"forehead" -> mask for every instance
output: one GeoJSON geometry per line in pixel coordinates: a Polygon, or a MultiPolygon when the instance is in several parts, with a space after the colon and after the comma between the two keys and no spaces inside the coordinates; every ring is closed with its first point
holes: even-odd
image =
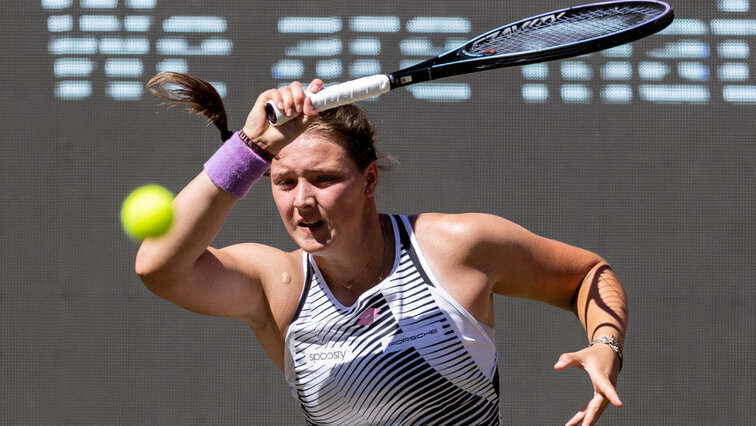
{"type": "Polygon", "coordinates": [[[323,135],[316,133],[304,133],[280,151],[271,165],[271,175],[295,171],[341,168],[356,168],[355,163],[349,158],[345,149],[341,144],[323,135]]]}

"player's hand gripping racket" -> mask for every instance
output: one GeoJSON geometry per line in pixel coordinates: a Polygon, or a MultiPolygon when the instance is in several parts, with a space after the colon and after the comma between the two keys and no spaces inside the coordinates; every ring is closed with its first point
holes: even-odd
{"type": "MultiPolygon", "coordinates": [[[[525,19],[498,28],[472,39],[461,47],[415,65],[387,74],[381,74],[365,77],[328,87],[315,94],[308,93],[315,108],[320,111],[379,95],[402,86],[447,77],[492,69],[529,64],[582,55],[631,42],[655,33],[667,27],[674,18],[672,9],[667,3],[660,1],[611,1],[573,7],[550,12],[525,19]]],[[[269,121],[274,125],[280,125],[291,119],[278,110],[273,102],[269,101],[266,110],[269,121]]]]}

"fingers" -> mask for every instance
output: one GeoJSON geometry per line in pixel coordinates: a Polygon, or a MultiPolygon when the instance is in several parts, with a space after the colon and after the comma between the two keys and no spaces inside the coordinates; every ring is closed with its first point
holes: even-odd
{"type": "MultiPolygon", "coordinates": [[[[261,135],[269,129],[269,125],[265,111],[267,104],[270,100],[289,120],[300,115],[304,112],[307,117],[318,114],[307,99],[307,96],[302,86],[297,80],[286,86],[267,90],[259,95],[253,108],[248,117],[245,127],[245,131],[249,136],[253,137],[261,135]],[[251,135],[247,130],[254,133],[251,135]]],[[[323,84],[321,80],[315,80],[308,86],[308,90],[320,90],[323,84]]]]}
{"type": "Polygon", "coordinates": [[[243,129],[248,136],[259,141],[272,153],[277,153],[300,134],[305,131],[311,119],[317,116],[317,112],[308,96],[307,92],[315,93],[323,89],[323,82],[316,78],[308,86],[306,92],[300,83],[296,81],[284,87],[270,89],[260,94],[248,116],[243,129]],[[271,126],[267,118],[266,107],[270,100],[287,118],[282,126],[277,127],[271,126]],[[290,120],[291,124],[286,122],[290,120]]]}
{"type": "Polygon", "coordinates": [[[597,354],[599,350],[603,350],[604,355],[608,356],[609,362],[600,363],[601,359],[606,360],[606,357],[601,358],[587,357],[583,362],[585,366],[584,370],[588,373],[595,391],[605,396],[614,406],[621,407],[622,403],[616,391],[614,383],[616,380],[616,371],[614,368],[614,363],[617,359],[615,353],[609,348],[603,346],[594,349],[596,350],[588,353],[597,354]],[[613,377],[613,380],[609,377],[613,377]]]}
{"type": "Polygon", "coordinates": [[[272,100],[276,106],[286,117],[291,118],[304,114],[309,117],[313,116],[317,114],[316,110],[309,99],[306,93],[316,93],[324,87],[322,80],[318,79],[314,79],[308,86],[305,92],[300,82],[295,81],[287,86],[276,89],[272,89],[262,94],[263,103],[272,100]]]}
{"type": "MultiPolygon", "coordinates": [[[[304,103],[302,112],[304,112],[305,116],[309,117],[317,115],[317,111],[308,97],[304,103]]],[[[321,90],[324,86],[323,81],[319,79],[315,79],[308,85],[307,92],[310,93],[316,93],[321,90]]]]}
{"type": "Polygon", "coordinates": [[[572,426],[581,424],[584,425],[594,425],[598,420],[610,403],[608,401],[602,394],[595,394],[594,396],[583,409],[576,413],[566,424],[566,426],[572,426]]]}
{"type": "Polygon", "coordinates": [[[586,406],[575,414],[565,425],[566,426],[574,426],[580,424],[580,423],[585,417],[586,412],[588,408],[588,404],[586,404],[586,406]]]}
{"type": "Polygon", "coordinates": [[[622,407],[623,404],[618,395],[615,388],[606,376],[596,374],[595,378],[593,374],[589,373],[589,377],[590,376],[596,390],[607,398],[608,402],[617,407],[622,407]]]}
{"type": "Polygon", "coordinates": [[[583,365],[577,357],[571,353],[563,353],[559,358],[557,362],[553,368],[556,370],[562,370],[572,366],[577,367],[583,369],[583,365]]]}
{"type": "MultiPolygon", "coordinates": [[[[597,352],[584,349],[578,352],[561,354],[554,367],[555,370],[561,370],[571,367],[577,367],[587,372],[592,383],[594,392],[594,396],[585,407],[573,416],[567,423],[567,425],[594,425],[610,403],[618,407],[623,406],[613,383],[609,376],[611,369],[606,362],[603,362],[593,354],[597,352]]],[[[615,379],[617,375],[612,375],[615,379]]]]}
{"type": "Polygon", "coordinates": [[[278,109],[283,112],[286,117],[292,117],[296,115],[301,114],[305,97],[304,92],[300,83],[296,81],[287,86],[280,88],[274,91],[278,96],[279,100],[276,100],[278,109]]]}
{"type": "Polygon", "coordinates": [[[307,91],[312,93],[316,93],[324,87],[324,84],[322,80],[318,79],[314,79],[308,86],[307,91]]]}

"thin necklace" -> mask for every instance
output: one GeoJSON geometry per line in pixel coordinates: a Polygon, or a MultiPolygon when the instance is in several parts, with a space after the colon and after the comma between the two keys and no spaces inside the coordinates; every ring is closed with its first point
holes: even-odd
{"type": "MultiPolygon", "coordinates": [[[[382,249],[380,257],[380,267],[378,275],[378,282],[381,282],[383,279],[383,271],[384,263],[386,256],[386,238],[384,234],[383,228],[383,224],[381,222],[381,232],[383,239],[382,249]]],[[[342,282],[339,282],[340,285],[348,290],[352,289],[356,283],[348,284],[348,285],[342,282]]]]}

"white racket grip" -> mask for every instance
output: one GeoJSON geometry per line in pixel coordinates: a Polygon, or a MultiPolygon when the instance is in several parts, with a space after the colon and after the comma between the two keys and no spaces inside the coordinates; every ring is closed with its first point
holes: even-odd
{"type": "MultiPolygon", "coordinates": [[[[349,81],[325,88],[317,93],[311,93],[307,92],[306,96],[310,98],[316,110],[322,111],[383,94],[391,90],[388,74],[378,74],[349,81]]],[[[287,117],[278,109],[273,101],[268,101],[266,110],[268,117],[270,123],[275,126],[279,126],[296,117],[287,117]]]]}

